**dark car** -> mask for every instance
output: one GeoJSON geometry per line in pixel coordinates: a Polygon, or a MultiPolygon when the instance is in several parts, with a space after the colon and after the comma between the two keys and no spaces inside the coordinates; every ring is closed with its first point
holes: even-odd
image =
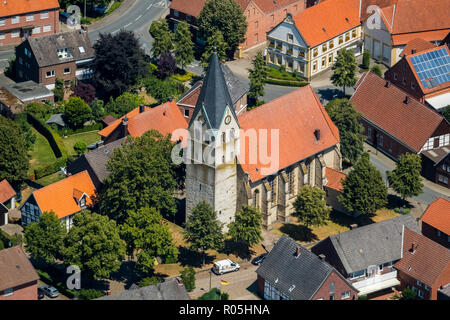
{"type": "Polygon", "coordinates": [[[37,296],[39,300],[44,298],[45,295],[44,292],[40,286],[37,290],[37,296]]]}
{"type": "Polygon", "coordinates": [[[51,286],[45,285],[38,288],[41,289],[43,293],[51,298],[55,298],[59,296],[59,291],[55,288],[51,286]]]}
{"type": "Polygon", "coordinates": [[[263,253],[265,254],[262,254],[256,257],[252,260],[252,264],[256,265],[260,265],[263,261],[267,255],[267,253],[263,253]]]}

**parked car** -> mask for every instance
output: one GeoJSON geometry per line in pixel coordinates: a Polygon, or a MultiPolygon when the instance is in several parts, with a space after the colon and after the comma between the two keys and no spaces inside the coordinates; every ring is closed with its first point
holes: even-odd
{"type": "Polygon", "coordinates": [[[237,271],[240,269],[240,265],[228,259],[224,259],[216,262],[214,262],[212,270],[215,274],[219,275],[230,272],[237,271]]]}
{"type": "Polygon", "coordinates": [[[256,257],[252,260],[252,264],[254,265],[258,265],[259,266],[263,261],[267,255],[267,253],[263,253],[265,254],[262,254],[256,257]]]}
{"type": "Polygon", "coordinates": [[[55,288],[52,286],[45,285],[38,288],[41,289],[44,294],[52,298],[55,298],[59,296],[59,291],[55,288]]]}
{"type": "Polygon", "coordinates": [[[37,297],[39,300],[44,298],[45,295],[44,292],[41,287],[38,287],[37,292],[37,297]]]}

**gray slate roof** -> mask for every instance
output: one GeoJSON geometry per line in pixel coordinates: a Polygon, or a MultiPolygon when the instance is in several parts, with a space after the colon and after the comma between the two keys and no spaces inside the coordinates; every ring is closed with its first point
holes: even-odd
{"type": "Polygon", "coordinates": [[[177,279],[173,279],[168,281],[154,285],[149,286],[131,290],[127,290],[117,295],[105,296],[95,300],[190,300],[189,296],[183,284],[178,284],[177,279]]]}
{"type": "Polygon", "coordinates": [[[229,93],[224,74],[216,52],[211,55],[209,66],[200,92],[191,122],[204,106],[205,109],[208,127],[212,129],[218,129],[223,119],[224,114],[228,105],[237,122],[237,119],[234,111],[233,102],[229,93]]]}
{"type": "Polygon", "coordinates": [[[83,32],[77,31],[55,34],[34,38],[29,38],[28,41],[38,64],[41,67],[49,66],[72,61],[76,61],[93,58],[95,53],[91,43],[87,34],[87,32],[83,32]],[[60,59],[57,54],[57,49],[64,49],[68,48],[73,58],[60,59]],[[79,51],[79,47],[84,47],[84,52],[79,51]]]}
{"type": "Polygon", "coordinates": [[[362,270],[371,265],[376,265],[397,260],[401,258],[402,225],[416,232],[420,233],[417,223],[411,215],[407,214],[391,219],[376,223],[371,224],[341,233],[333,235],[329,237],[347,273],[350,273],[362,270]]]}
{"type": "Polygon", "coordinates": [[[46,122],[46,124],[50,124],[55,123],[62,127],[66,126],[63,118],[63,114],[61,113],[58,114],[53,114],[46,122]]]}
{"type": "Polygon", "coordinates": [[[247,93],[249,89],[249,85],[248,85],[243,82],[235,75],[234,74],[228,66],[224,64],[221,64],[224,75],[229,92],[233,103],[236,103],[243,95],[247,93]]]}
{"type": "Polygon", "coordinates": [[[295,300],[310,300],[320,288],[324,282],[334,269],[333,267],[305,248],[284,234],[277,242],[256,272],[260,276],[270,283],[280,291],[283,292],[295,300]],[[297,247],[300,247],[301,254],[297,259],[295,255],[297,247]]]}

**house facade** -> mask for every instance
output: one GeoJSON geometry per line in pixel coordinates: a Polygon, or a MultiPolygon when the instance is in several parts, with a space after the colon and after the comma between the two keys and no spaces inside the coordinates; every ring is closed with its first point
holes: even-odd
{"type": "Polygon", "coordinates": [[[443,186],[448,187],[450,179],[450,146],[442,146],[427,150],[421,152],[422,164],[422,176],[435,183],[443,186]]]}
{"type": "Polygon", "coordinates": [[[89,77],[88,63],[94,59],[94,51],[86,31],[73,31],[55,35],[43,36],[38,39],[34,38],[28,39],[16,47],[16,82],[22,82],[30,80],[44,85],[51,90],[55,88],[55,82],[57,78],[64,80],[65,85],[70,85],[71,81],[81,80],[89,77]]]}
{"type": "Polygon", "coordinates": [[[17,0],[11,1],[2,1],[0,5],[0,47],[17,44],[29,38],[58,33],[59,31],[59,5],[58,0],[45,0],[39,1],[17,0]]]}
{"type": "Polygon", "coordinates": [[[450,201],[446,199],[442,198],[438,198],[430,204],[423,214],[420,220],[422,224],[421,230],[423,235],[450,250],[450,201]]]}
{"type": "Polygon", "coordinates": [[[267,41],[268,45],[266,59],[268,65],[275,67],[285,67],[287,71],[294,72],[309,80],[316,75],[330,68],[334,63],[338,51],[342,49],[351,50],[357,55],[362,54],[362,35],[358,12],[358,0],[326,0],[295,15],[289,15],[279,24],[267,33],[267,41]]]}

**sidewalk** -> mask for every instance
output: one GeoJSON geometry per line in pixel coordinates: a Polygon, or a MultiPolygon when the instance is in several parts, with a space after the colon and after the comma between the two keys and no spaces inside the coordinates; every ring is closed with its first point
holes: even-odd
{"type": "Polygon", "coordinates": [[[104,26],[111,23],[119,18],[127,12],[137,1],[138,0],[123,0],[121,6],[115,10],[115,11],[101,19],[89,25],[86,25],[88,32],[99,29],[104,26]]]}

